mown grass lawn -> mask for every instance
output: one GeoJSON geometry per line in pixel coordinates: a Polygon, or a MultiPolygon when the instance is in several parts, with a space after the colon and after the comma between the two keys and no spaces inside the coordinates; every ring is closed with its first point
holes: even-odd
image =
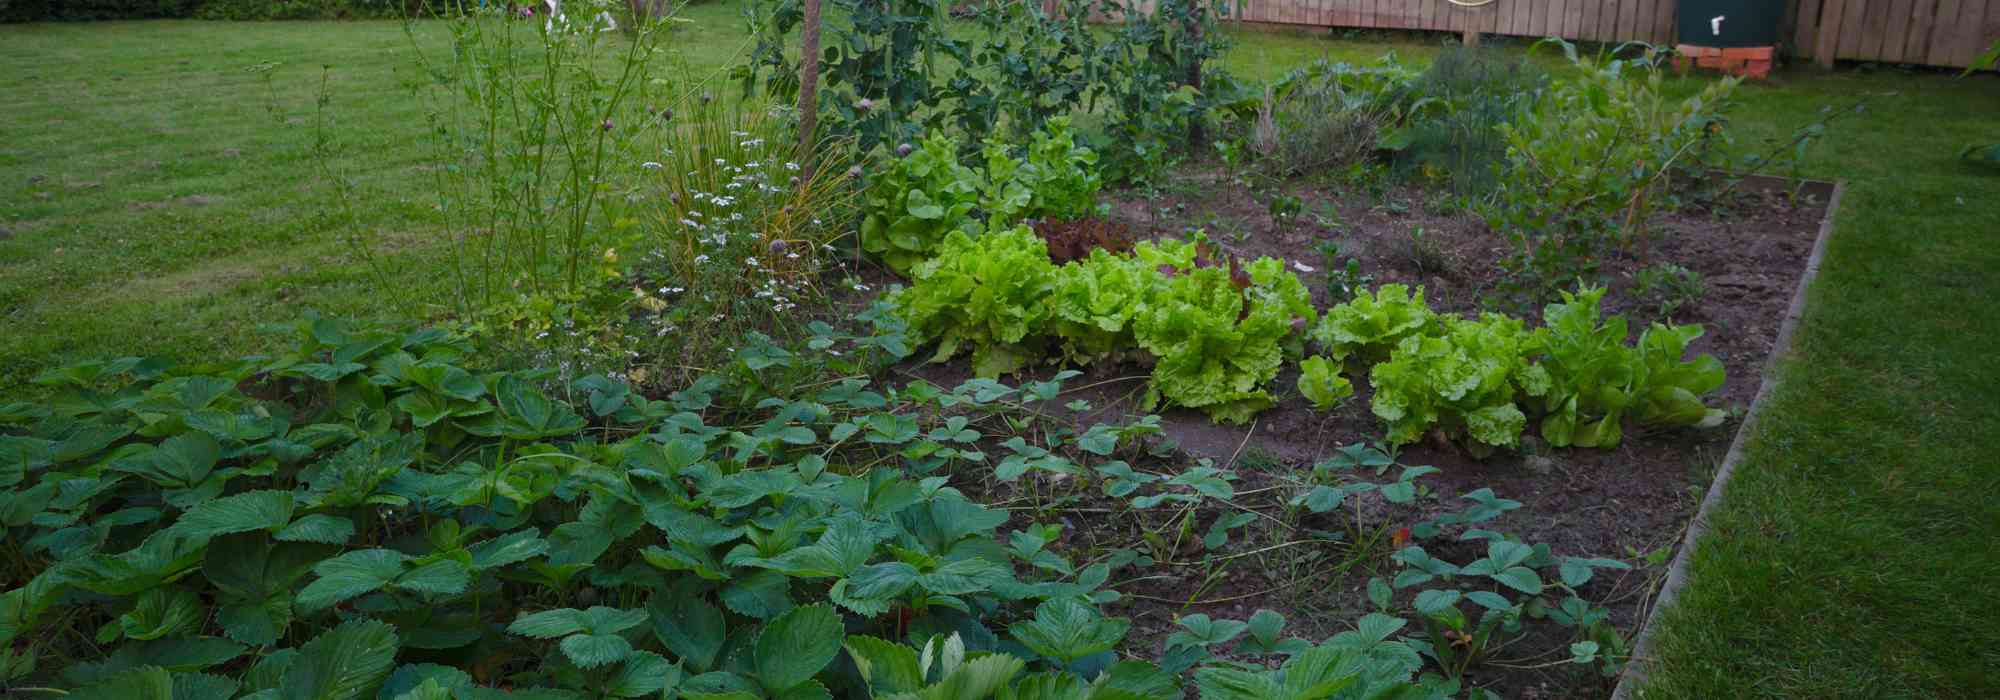
{"type": "MultiPolygon", "coordinates": [[[[2000,462],[1991,447],[2000,427],[2000,224],[2000,177],[1952,160],[1961,144],[2000,137],[2000,79],[1882,70],[1790,73],[1743,89],[1735,126],[1742,140],[1776,139],[1866,92],[1876,94],[1865,114],[1844,120],[1804,164],[1803,175],[1850,181],[1832,246],[1780,391],[1696,561],[1695,580],[1668,619],[1648,697],[1991,697],[2000,685],[2000,629],[1983,617],[2000,606],[2000,462]]],[[[406,86],[418,77],[401,24],[390,22],[241,24],[153,22],[0,27],[0,384],[12,395],[40,368],[91,356],[153,354],[189,361],[258,352],[276,343],[256,328],[312,308],[348,316],[436,318],[445,312],[449,289],[422,142],[425,111],[406,86]],[[349,240],[368,240],[388,278],[379,280],[349,240]],[[328,174],[355,184],[345,208],[328,174]],[[314,156],[323,134],[334,156],[314,156]]],[[[1418,60],[1432,51],[1423,40],[1345,40],[1243,31],[1228,63],[1246,77],[1269,77],[1315,57],[1363,62],[1389,49],[1418,60]]],[[[722,68],[747,50],[734,3],[709,3],[689,10],[693,23],[671,43],[697,68],[722,68]]],[[[417,41],[437,47],[441,32],[425,26],[417,41]]]]}
{"type": "MultiPolygon", "coordinates": [[[[259,324],[292,318],[307,308],[354,317],[435,317],[444,311],[450,288],[441,254],[448,248],[433,208],[437,199],[424,142],[427,109],[410,88],[422,76],[401,22],[236,23],[160,22],[0,26],[0,228],[0,386],[13,386],[62,361],[111,354],[163,355],[183,360],[247,354],[267,348],[259,324]],[[380,281],[358,253],[354,240],[366,241],[389,279],[380,281]],[[353,185],[344,206],[334,177],[353,185]]],[[[707,4],[689,11],[695,22],[671,41],[695,70],[719,70],[746,49],[733,5],[707,4]]],[[[419,25],[415,43],[435,51],[446,45],[442,25],[419,25]]]]}

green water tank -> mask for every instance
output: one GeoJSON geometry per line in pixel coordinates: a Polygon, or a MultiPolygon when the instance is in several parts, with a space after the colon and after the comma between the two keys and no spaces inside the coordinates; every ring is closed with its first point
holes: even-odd
{"type": "Polygon", "coordinates": [[[1776,46],[1779,42],[1780,26],[1784,9],[1784,0],[1679,0],[1677,12],[1678,24],[1678,43],[1693,46],[1727,48],[1776,46]]]}

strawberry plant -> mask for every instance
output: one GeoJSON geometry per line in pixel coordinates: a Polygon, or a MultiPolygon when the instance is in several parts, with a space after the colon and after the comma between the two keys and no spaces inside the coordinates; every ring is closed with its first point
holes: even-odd
{"type": "MultiPolygon", "coordinates": [[[[829,671],[849,631],[898,638],[921,629],[958,629],[1048,600],[1086,601],[1108,572],[1101,564],[1077,569],[1050,551],[1018,549],[1035,562],[1021,577],[995,531],[1006,515],[972,503],[940,480],[908,481],[896,467],[854,467],[967,440],[965,423],[929,439],[900,413],[918,406],[987,406],[1016,392],[979,386],[944,392],[878,392],[855,380],[820,390],[810,401],[763,397],[729,409],[715,401],[725,382],[703,381],[661,401],[599,376],[560,389],[587,401],[574,405],[545,391],[541,372],[479,371],[460,365],[471,350],[463,340],[435,331],[400,333],[312,318],[290,329],[299,348],[277,357],[176,368],[137,359],[81,364],[40,377],[59,396],[45,405],[9,404],[0,416],[0,523],[15,546],[10,589],[0,595],[0,644],[75,664],[44,669],[9,656],[9,678],[32,678],[91,697],[170,698],[157,688],[202,687],[191,697],[397,697],[492,696],[496,685],[633,697],[738,693],[740,697],[824,696],[848,682],[829,671]]],[[[1059,390],[1038,385],[1024,390],[1038,400],[1059,390]]]]}

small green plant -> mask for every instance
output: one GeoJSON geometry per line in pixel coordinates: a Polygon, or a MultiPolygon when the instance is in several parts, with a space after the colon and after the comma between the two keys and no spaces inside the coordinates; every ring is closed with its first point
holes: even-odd
{"type": "Polygon", "coordinates": [[[1435,237],[1428,235],[1425,227],[1417,226],[1411,228],[1407,236],[1406,245],[1406,256],[1419,273],[1434,275],[1449,275],[1451,268],[1449,258],[1435,237]]]}
{"type": "Polygon", "coordinates": [[[1274,226],[1282,228],[1288,226],[1295,221],[1304,209],[1304,203],[1300,197],[1279,191],[1273,191],[1268,195],[1267,211],[1274,226]]]}
{"type": "Polygon", "coordinates": [[[1630,274],[1633,295],[1643,303],[1653,307],[1658,318],[1669,319],[1679,310],[1698,304],[1707,292],[1706,283],[1700,273],[1672,263],[1658,263],[1640,269],[1630,274]]]}
{"type": "Polygon", "coordinates": [[[1336,203],[1328,201],[1309,212],[1317,225],[1329,231],[1337,232],[1344,229],[1345,223],[1336,203]]]}
{"type": "Polygon", "coordinates": [[[1339,363],[1318,355],[1305,358],[1300,364],[1301,375],[1298,381],[1298,389],[1319,411],[1331,410],[1353,394],[1353,387],[1350,381],[1342,375],[1339,363]]]}
{"type": "Polygon", "coordinates": [[[1355,257],[1343,256],[1341,244],[1335,240],[1324,240],[1316,248],[1321,256],[1321,263],[1325,268],[1327,294],[1329,298],[1337,302],[1343,302],[1353,299],[1355,295],[1373,287],[1374,277],[1362,271],[1360,260],[1355,257]]]}

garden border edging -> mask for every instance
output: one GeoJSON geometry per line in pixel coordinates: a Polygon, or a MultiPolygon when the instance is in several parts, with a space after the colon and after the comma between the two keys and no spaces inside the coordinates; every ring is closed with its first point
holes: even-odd
{"type": "Polygon", "coordinates": [[[1830,182],[1831,191],[1816,239],[1765,363],[1760,385],[1723,461],[1689,524],[1653,605],[1637,635],[1631,657],[1611,696],[1612,700],[1633,700],[1638,685],[1648,675],[1644,667],[1653,650],[1654,632],[1665,610],[1673,604],[1688,581],[1692,555],[1702,536],[1706,534],[1708,517],[1716,507],[1737,466],[1743,459],[1746,443],[1777,384],[1780,362],[1792,353],[1792,339],[1803,313],[1809,289],[1818,272],[1833,232],[1835,219],[1846,183],[1843,179],[1830,182]]]}

